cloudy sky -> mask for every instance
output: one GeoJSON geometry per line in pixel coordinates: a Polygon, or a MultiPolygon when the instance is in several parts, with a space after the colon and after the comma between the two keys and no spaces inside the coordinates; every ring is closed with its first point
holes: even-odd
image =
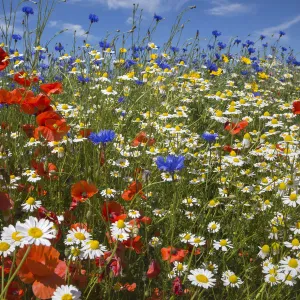
{"type": "MultiPolygon", "coordinates": [[[[92,25],[88,39],[89,43],[96,44],[107,36],[110,41],[119,29],[121,33],[129,31],[132,25],[132,10],[134,2],[139,4],[139,8],[143,10],[143,19],[140,32],[143,37],[152,21],[154,13],[158,14],[164,18],[160,23],[158,29],[153,37],[153,42],[159,45],[163,45],[170,35],[171,28],[180,12],[189,6],[196,5],[196,9],[187,11],[181,23],[186,24],[180,41],[183,42],[194,36],[197,30],[199,30],[202,44],[205,48],[211,36],[211,31],[216,29],[222,32],[220,40],[226,43],[233,37],[237,36],[242,40],[251,39],[256,41],[260,34],[268,35],[270,44],[275,42],[278,37],[279,30],[287,32],[281,42],[285,47],[290,46],[300,53],[300,0],[254,0],[250,1],[246,0],[68,0],[64,1],[58,0],[55,10],[51,17],[45,32],[44,43],[61,30],[66,30],[53,40],[52,47],[56,42],[60,42],[67,48],[72,48],[74,31],[76,29],[77,46],[81,45],[86,38],[85,34],[89,27],[89,21],[88,17],[91,12],[99,17],[99,22],[92,25]]],[[[22,24],[23,14],[20,6],[17,16],[15,31],[22,32],[22,24]]],[[[30,26],[34,29],[35,16],[30,16],[30,26]]],[[[25,5],[30,6],[36,11],[38,6],[28,1],[25,5]]],[[[4,20],[0,19],[0,27],[4,20]]]]}

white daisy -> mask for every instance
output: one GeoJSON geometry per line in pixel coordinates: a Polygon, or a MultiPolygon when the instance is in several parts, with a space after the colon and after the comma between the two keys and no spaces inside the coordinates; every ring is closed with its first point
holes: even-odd
{"type": "Polygon", "coordinates": [[[11,255],[14,251],[15,250],[15,246],[11,244],[10,244],[6,241],[0,240],[0,256],[6,257],[11,255]]]}
{"type": "Polygon", "coordinates": [[[207,289],[214,286],[216,281],[217,280],[213,278],[213,273],[207,270],[198,268],[190,271],[191,273],[192,274],[188,275],[188,279],[191,281],[192,285],[198,286],[207,289]]]}
{"type": "Polygon", "coordinates": [[[73,244],[79,244],[86,241],[90,240],[91,235],[90,234],[90,233],[85,230],[85,229],[77,227],[76,229],[72,228],[72,230],[69,230],[67,236],[67,242],[69,242],[73,244]]]}
{"type": "MultiPolygon", "coordinates": [[[[23,247],[23,238],[21,234],[16,229],[13,225],[9,225],[8,227],[4,227],[1,234],[2,238],[2,240],[8,242],[10,245],[15,246],[19,246],[23,247]]],[[[18,220],[17,225],[21,223],[18,220]]]]}
{"type": "Polygon", "coordinates": [[[239,277],[235,275],[235,273],[229,270],[222,274],[222,279],[224,286],[239,287],[243,282],[239,277]]]}
{"type": "Polygon", "coordinates": [[[228,249],[229,248],[233,248],[232,244],[231,243],[228,239],[222,239],[219,241],[214,240],[214,242],[213,247],[217,250],[219,250],[221,248],[222,251],[226,252],[228,249]]]}
{"type": "Polygon", "coordinates": [[[83,244],[83,248],[82,246],[81,251],[83,251],[83,257],[86,258],[94,259],[94,258],[103,256],[105,251],[107,251],[106,247],[99,243],[99,241],[95,240],[88,240],[90,241],[85,241],[83,244]]]}
{"type": "Polygon", "coordinates": [[[51,244],[49,240],[55,238],[54,229],[53,230],[54,223],[46,219],[42,219],[38,220],[37,218],[31,216],[27,219],[26,219],[24,223],[17,223],[16,226],[16,230],[21,233],[19,234],[23,237],[22,242],[24,242],[24,244],[30,244],[50,246],[51,244]]]}
{"type": "Polygon", "coordinates": [[[32,212],[40,207],[41,207],[41,201],[39,200],[35,200],[35,198],[31,197],[29,197],[21,206],[23,211],[32,212]]]}
{"type": "Polygon", "coordinates": [[[57,288],[56,289],[52,297],[52,300],[80,300],[81,294],[81,293],[75,286],[71,285],[63,285],[57,288]]]}

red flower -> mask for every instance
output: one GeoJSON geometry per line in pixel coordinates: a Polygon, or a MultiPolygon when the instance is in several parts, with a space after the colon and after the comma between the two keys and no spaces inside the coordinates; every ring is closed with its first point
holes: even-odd
{"type": "Polygon", "coordinates": [[[154,260],[152,260],[149,266],[147,273],[147,277],[151,279],[157,277],[160,273],[161,270],[160,267],[159,263],[154,260]]]}
{"type": "Polygon", "coordinates": [[[131,143],[131,146],[135,147],[140,145],[142,143],[147,143],[147,145],[151,146],[155,143],[155,139],[154,138],[150,138],[150,140],[147,136],[146,133],[142,131],[143,132],[138,133],[134,139],[131,143]]]}
{"type": "Polygon", "coordinates": [[[229,131],[232,135],[238,134],[240,131],[248,126],[248,122],[244,120],[243,121],[236,123],[232,123],[234,122],[230,123],[228,121],[225,125],[225,130],[229,131]]]}
{"type": "Polygon", "coordinates": [[[142,191],[142,184],[140,182],[134,181],[129,185],[128,189],[123,192],[122,197],[125,201],[129,201],[133,200],[134,196],[138,194],[144,199],[146,199],[146,197],[142,191]]]}
{"type": "Polygon", "coordinates": [[[64,120],[60,115],[55,112],[51,111],[47,111],[42,113],[37,116],[36,120],[39,126],[35,131],[35,138],[38,139],[39,137],[39,132],[41,133],[43,137],[49,141],[58,141],[62,139],[62,137],[66,135],[70,128],[71,127],[66,124],[65,118],[64,120]]]}
{"type": "Polygon", "coordinates": [[[9,60],[5,60],[5,59],[8,55],[1,47],[0,49],[0,71],[4,70],[8,65],[9,64],[9,60]],[[6,61],[3,61],[4,60],[6,61]]]}
{"type": "Polygon", "coordinates": [[[25,88],[18,88],[20,89],[15,89],[9,93],[11,94],[10,104],[19,104],[27,99],[31,97],[34,97],[34,93],[32,91],[24,89],[25,88]]]}
{"type": "Polygon", "coordinates": [[[19,71],[21,72],[15,74],[13,78],[14,80],[14,81],[23,86],[28,87],[33,83],[35,83],[39,81],[38,77],[34,76],[30,78],[28,76],[26,72],[22,71],[19,71]]]}
{"type": "Polygon", "coordinates": [[[94,184],[90,184],[86,181],[82,180],[73,185],[71,189],[71,196],[76,200],[81,202],[85,202],[86,200],[90,198],[98,192],[98,190],[94,184]]]}
{"type": "Polygon", "coordinates": [[[294,101],[293,104],[293,108],[292,110],[294,114],[300,114],[300,100],[296,100],[298,101],[294,101]]]}
{"type": "MultiPolygon", "coordinates": [[[[43,162],[37,162],[36,160],[32,160],[31,162],[31,166],[34,168],[36,173],[40,176],[42,176],[48,179],[49,179],[52,174],[52,173],[57,171],[57,167],[52,163],[48,163],[47,167],[43,162]]],[[[53,176],[52,177],[53,179],[53,176]]]]}
{"type": "Polygon", "coordinates": [[[16,281],[14,281],[9,285],[6,297],[7,300],[19,300],[24,299],[24,291],[20,283],[16,281]]]}
{"type": "Polygon", "coordinates": [[[62,84],[59,82],[53,82],[55,83],[41,84],[39,89],[48,95],[53,94],[61,94],[63,91],[62,84]]]}
{"type": "Polygon", "coordinates": [[[24,113],[29,114],[37,114],[41,113],[45,111],[52,111],[53,109],[50,105],[51,100],[50,99],[50,98],[42,94],[40,94],[35,97],[26,98],[21,104],[21,109],[24,113]]]}
{"type": "MultiPolygon", "coordinates": [[[[43,299],[47,299],[51,298],[54,292],[57,287],[63,285],[65,282],[64,278],[66,269],[66,265],[64,261],[59,260],[60,253],[52,246],[33,245],[28,254],[18,273],[19,277],[24,283],[28,284],[32,284],[32,288],[34,295],[38,298],[43,299]]],[[[16,263],[18,267],[27,250],[31,246],[26,245],[17,252],[16,259],[16,263]]]]}
{"type": "Polygon", "coordinates": [[[114,201],[106,201],[102,206],[102,215],[105,220],[106,221],[110,220],[112,223],[117,221],[121,219],[124,220],[127,216],[128,215],[124,214],[124,208],[118,203],[114,201]]]}
{"type": "Polygon", "coordinates": [[[0,192],[0,211],[4,211],[8,210],[12,208],[14,204],[14,202],[10,199],[9,194],[2,192],[0,192]]]}
{"type": "Polygon", "coordinates": [[[138,254],[142,252],[142,250],[143,244],[141,240],[141,236],[136,236],[135,238],[131,238],[125,241],[123,241],[123,245],[127,248],[132,249],[138,254]]]}
{"type": "Polygon", "coordinates": [[[34,136],[34,129],[35,129],[34,125],[30,124],[26,124],[22,125],[22,128],[23,130],[26,134],[28,138],[30,138],[34,136]]]}
{"type": "Polygon", "coordinates": [[[0,89],[0,104],[10,104],[11,100],[11,93],[9,91],[2,89],[0,89]]]}
{"type": "Polygon", "coordinates": [[[178,249],[172,248],[174,247],[169,246],[169,247],[161,249],[162,258],[164,261],[168,261],[171,263],[175,261],[183,262],[184,258],[188,252],[188,250],[178,249]]]}
{"type": "Polygon", "coordinates": [[[173,280],[172,285],[172,290],[174,294],[179,296],[183,294],[184,293],[181,281],[179,277],[177,277],[173,280]]]}

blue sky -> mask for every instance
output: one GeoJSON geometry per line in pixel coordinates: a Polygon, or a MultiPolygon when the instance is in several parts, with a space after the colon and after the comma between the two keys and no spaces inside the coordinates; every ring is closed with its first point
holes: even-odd
{"type": "MultiPolygon", "coordinates": [[[[143,9],[143,20],[140,33],[144,35],[152,21],[154,12],[165,18],[160,23],[157,31],[151,40],[155,43],[162,46],[169,36],[172,25],[175,21],[178,14],[186,7],[196,5],[196,9],[190,10],[185,14],[182,22],[185,26],[181,39],[181,43],[194,35],[197,29],[200,33],[201,43],[205,48],[211,36],[211,31],[216,29],[222,32],[220,40],[226,43],[233,37],[237,36],[242,40],[250,39],[256,41],[260,34],[268,35],[270,44],[276,40],[279,29],[287,32],[280,43],[285,46],[291,46],[296,52],[300,52],[300,0],[255,0],[251,1],[245,0],[66,0],[66,2],[58,0],[56,8],[45,31],[44,42],[63,29],[69,29],[53,40],[56,42],[60,42],[67,48],[72,48],[74,29],[77,33],[77,46],[82,45],[89,23],[88,17],[91,12],[99,16],[99,22],[92,25],[88,42],[95,45],[110,32],[109,40],[115,35],[118,28],[121,33],[131,29],[132,11],[133,3],[139,3],[139,7],[143,9]]],[[[21,13],[17,13],[16,31],[22,31],[21,22],[23,17],[21,13]]],[[[36,10],[36,5],[27,1],[26,5],[36,10]]],[[[30,16],[32,20],[29,25],[34,27],[34,17],[30,16]]]]}

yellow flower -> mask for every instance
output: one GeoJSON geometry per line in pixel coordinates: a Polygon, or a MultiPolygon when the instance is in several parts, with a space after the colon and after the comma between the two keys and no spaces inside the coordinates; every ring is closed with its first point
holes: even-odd
{"type": "Polygon", "coordinates": [[[251,64],[251,60],[249,58],[245,57],[241,57],[241,61],[246,64],[248,65],[251,64]]]}
{"type": "Polygon", "coordinates": [[[266,73],[262,72],[258,72],[258,77],[261,79],[268,79],[269,77],[266,73]]]}
{"type": "Polygon", "coordinates": [[[225,62],[225,63],[229,62],[229,58],[225,55],[223,53],[222,58],[223,62],[225,62]]]}
{"type": "Polygon", "coordinates": [[[222,74],[223,70],[220,68],[219,67],[217,71],[211,71],[210,73],[211,75],[220,76],[222,74]]]}
{"type": "Polygon", "coordinates": [[[126,53],[127,51],[127,49],[125,48],[120,48],[119,52],[120,50],[120,53],[126,53]]]}

